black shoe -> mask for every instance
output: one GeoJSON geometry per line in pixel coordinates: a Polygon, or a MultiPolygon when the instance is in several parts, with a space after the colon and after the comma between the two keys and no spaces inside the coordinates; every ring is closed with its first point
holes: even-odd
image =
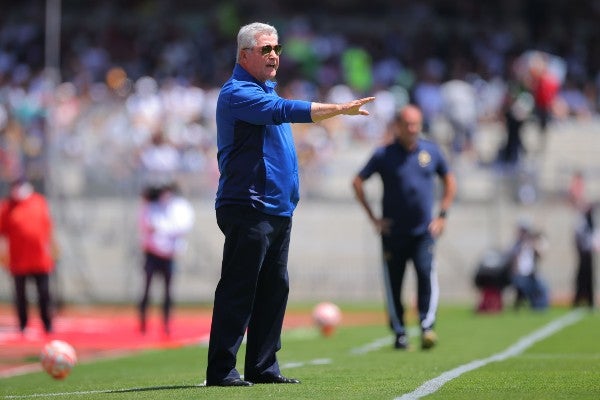
{"type": "Polygon", "coordinates": [[[207,381],[206,386],[221,386],[225,387],[234,386],[253,386],[253,383],[239,378],[231,378],[229,379],[225,379],[219,382],[213,383],[208,382],[207,381]]]}
{"type": "Polygon", "coordinates": [[[249,378],[250,381],[254,383],[261,384],[269,384],[267,383],[276,384],[297,384],[301,382],[298,379],[290,378],[285,377],[281,375],[276,375],[278,376],[272,376],[260,377],[253,379],[249,378]]]}
{"type": "Polygon", "coordinates": [[[394,348],[397,349],[404,350],[408,349],[409,345],[408,339],[406,335],[404,334],[399,334],[401,335],[396,335],[396,338],[394,344],[394,348]]]}

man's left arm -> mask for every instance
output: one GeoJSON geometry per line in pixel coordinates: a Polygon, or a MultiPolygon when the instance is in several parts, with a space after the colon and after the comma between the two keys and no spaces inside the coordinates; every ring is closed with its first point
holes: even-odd
{"type": "Polygon", "coordinates": [[[434,238],[440,236],[444,231],[446,220],[450,207],[453,203],[456,192],[456,180],[454,175],[452,172],[448,172],[442,176],[443,192],[440,202],[440,208],[438,213],[430,224],[429,229],[434,238]]]}

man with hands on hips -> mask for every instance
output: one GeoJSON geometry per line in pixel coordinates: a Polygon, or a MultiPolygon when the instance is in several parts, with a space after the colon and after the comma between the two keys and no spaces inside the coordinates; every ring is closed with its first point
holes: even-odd
{"type": "Polygon", "coordinates": [[[413,105],[408,105],[398,110],[391,126],[394,136],[393,142],[377,149],[366,164],[358,173],[352,183],[356,198],[366,212],[381,238],[384,266],[384,282],[390,327],[395,334],[394,349],[407,349],[409,345],[406,329],[401,291],[407,262],[412,259],[416,272],[417,282],[418,308],[421,332],[421,348],[428,349],[435,345],[437,337],[433,329],[435,323],[439,293],[434,257],[435,240],[441,235],[445,227],[447,212],[453,201],[456,190],[456,181],[440,148],[433,142],[420,137],[422,126],[422,114],[419,108],[413,105]],[[380,175],[383,185],[382,212],[381,217],[375,215],[366,197],[363,182],[376,173],[380,175]],[[440,179],[443,187],[438,214],[433,216],[436,178],[440,179]]]}

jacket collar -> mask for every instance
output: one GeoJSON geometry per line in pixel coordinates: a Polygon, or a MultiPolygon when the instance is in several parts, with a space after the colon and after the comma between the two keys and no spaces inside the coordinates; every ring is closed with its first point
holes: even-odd
{"type": "Polygon", "coordinates": [[[238,63],[236,63],[233,72],[233,78],[237,80],[249,81],[257,84],[267,91],[276,87],[277,83],[273,81],[269,80],[265,82],[261,82],[256,79],[246,70],[238,63]]]}

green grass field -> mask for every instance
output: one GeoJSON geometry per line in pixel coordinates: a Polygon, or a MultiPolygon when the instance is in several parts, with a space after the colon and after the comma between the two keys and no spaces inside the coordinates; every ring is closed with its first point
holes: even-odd
{"type": "Polygon", "coordinates": [[[79,363],[65,381],[55,381],[42,372],[0,379],[0,398],[39,399],[49,398],[72,399],[223,399],[416,399],[425,393],[431,399],[600,399],[600,314],[561,308],[555,308],[543,313],[507,310],[501,315],[476,315],[468,307],[448,306],[439,309],[437,331],[440,339],[437,347],[429,351],[420,351],[418,335],[411,336],[412,351],[398,351],[391,348],[392,336],[386,327],[380,324],[363,326],[341,326],[333,337],[321,337],[314,328],[295,329],[285,333],[279,359],[284,374],[302,380],[301,385],[257,385],[245,388],[204,387],[207,348],[201,345],[174,349],[138,353],[133,356],[79,363]]]}

